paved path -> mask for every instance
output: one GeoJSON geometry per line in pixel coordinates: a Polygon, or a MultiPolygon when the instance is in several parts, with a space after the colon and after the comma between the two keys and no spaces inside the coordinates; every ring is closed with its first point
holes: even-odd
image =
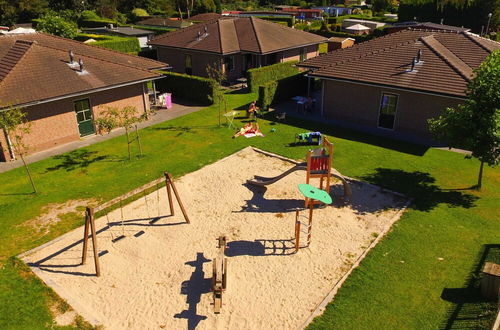
{"type": "MultiPolygon", "coordinates": [[[[57,155],[72,151],[76,149],[84,147],[125,134],[125,129],[118,129],[108,134],[102,135],[93,135],[80,139],[80,140],[57,146],[53,148],[34,153],[26,157],[27,163],[32,163],[57,155]]],[[[137,127],[142,128],[150,126],[169,120],[197,111],[204,107],[188,106],[175,103],[171,109],[164,109],[158,110],[154,116],[148,121],[139,123],[137,127]]],[[[19,160],[8,162],[0,162],[0,173],[8,171],[22,166],[22,162],[19,160]]]]}

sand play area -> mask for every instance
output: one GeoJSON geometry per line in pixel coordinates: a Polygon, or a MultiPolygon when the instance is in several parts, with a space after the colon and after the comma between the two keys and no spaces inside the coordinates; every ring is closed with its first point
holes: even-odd
{"type": "Polygon", "coordinates": [[[139,199],[96,220],[98,249],[100,254],[101,276],[95,277],[91,246],[87,263],[81,266],[83,226],[23,256],[23,260],[77,312],[93,324],[101,324],[107,329],[299,329],[356,261],[381,237],[400,216],[407,201],[404,197],[361,182],[351,180],[353,203],[343,204],[341,197],[343,190],[340,182],[332,186],[334,205],[314,210],[311,245],[294,254],[295,209],[304,207],[304,201],[296,186],[305,182],[305,171],[298,171],[265,188],[247,185],[246,181],[255,175],[275,176],[294,166],[290,162],[247,148],[222,160],[179,178],[175,183],[191,220],[190,224],[186,223],[177,205],[175,216],[169,216],[166,188],[139,199]],[[229,240],[226,254],[228,265],[227,289],[223,295],[223,306],[220,314],[214,314],[211,288],[212,260],[218,254],[216,238],[225,234],[229,240]],[[123,234],[127,237],[115,242],[111,240],[123,234]],[[124,217],[122,227],[121,211],[124,217]]]}

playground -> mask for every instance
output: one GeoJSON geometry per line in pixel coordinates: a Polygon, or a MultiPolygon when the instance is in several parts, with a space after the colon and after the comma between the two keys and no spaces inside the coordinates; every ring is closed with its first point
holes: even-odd
{"type": "MultiPolygon", "coordinates": [[[[315,209],[310,245],[295,252],[295,210],[304,208],[304,198],[296,187],[306,180],[306,171],[294,171],[265,187],[248,184],[255,176],[276,177],[294,167],[296,163],[248,148],[175,180],[176,188],[189,217],[187,221],[174,197],[175,216],[170,216],[169,201],[165,186],[111,212],[94,220],[101,275],[97,277],[90,240],[87,264],[81,265],[83,228],[79,228],[25,255],[23,259],[43,281],[49,285],[81,315],[91,323],[102,324],[106,328],[164,328],[168,329],[259,328],[297,328],[302,326],[332,290],[399,217],[407,201],[405,197],[362,182],[348,179],[352,198],[348,203],[344,198],[345,188],[340,180],[332,179],[331,185],[332,205],[315,209]],[[221,256],[218,239],[221,235],[226,237],[227,283],[223,296],[220,313],[214,314],[212,286],[212,260],[221,256]]],[[[310,184],[320,186],[313,177],[310,184]]],[[[306,209],[300,213],[308,216],[306,209]]]]}

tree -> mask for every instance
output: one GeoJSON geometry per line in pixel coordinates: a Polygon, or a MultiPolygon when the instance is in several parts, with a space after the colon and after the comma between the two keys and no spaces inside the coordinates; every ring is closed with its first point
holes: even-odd
{"type": "Polygon", "coordinates": [[[37,30],[43,32],[59,36],[66,38],[73,39],[77,34],[77,27],[75,23],[64,20],[63,18],[54,13],[49,13],[41,17],[37,25],[37,30]]]}
{"type": "Polygon", "coordinates": [[[213,96],[214,100],[213,101],[218,104],[218,126],[221,127],[221,107],[224,103],[224,108],[227,113],[227,103],[224,92],[222,87],[222,83],[226,80],[226,76],[225,72],[222,67],[223,66],[217,63],[213,65],[207,65],[206,70],[208,77],[216,82],[217,86],[213,96]]]}
{"type": "Polygon", "coordinates": [[[438,140],[446,143],[451,147],[464,148],[472,152],[471,156],[477,158],[480,162],[480,166],[477,185],[478,190],[482,185],[483,167],[485,163],[492,167],[498,165],[500,156],[500,84],[500,51],[494,51],[475,71],[475,77],[468,83],[467,96],[467,101],[456,108],[447,108],[441,116],[428,121],[430,130],[438,140]]]}
{"type": "Polygon", "coordinates": [[[127,106],[122,108],[114,107],[106,107],[99,118],[95,120],[97,126],[100,134],[104,132],[110,133],[114,128],[124,128],[126,133],[128,155],[128,159],[131,160],[131,143],[137,140],[141,157],[142,155],[142,146],[136,124],[146,119],[148,114],[141,115],[143,116],[138,116],[136,107],[131,106],[127,106]],[[130,139],[130,130],[135,126],[136,130],[136,138],[133,140],[130,139]]]}
{"type": "Polygon", "coordinates": [[[24,157],[27,153],[29,149],[25,141],[25,137],[31,132],[31,124],[27,119],[27,113],[23,108],[17,107],[10,107],[5,110],[0,111],[0,128],[2,128],[7,140],[11,154],[15,160],[18,154],[19,155],[25,168],[34,192],[37,193],[36,187],[30,171],[24,157]]]}
{"type": "Polygon", "coordinates": [[[221,0],[215,0],[215,12],[219,14],[222,14],[222,7],[221,0]]]}

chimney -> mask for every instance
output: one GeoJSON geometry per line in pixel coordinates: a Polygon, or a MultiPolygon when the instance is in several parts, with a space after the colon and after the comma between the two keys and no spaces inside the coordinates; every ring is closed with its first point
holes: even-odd
{"type": "Polygon", "coordinates": [[[74,54],[71,49],[70,51],[69,49],[69,64],[73,64],[74,62],[74,54]]]}
{"type": "Polygon", "coordinates": [[[202,32],[198,31],[197,36],[197,40],[200,40],[201,38],[201,33],[202,32]]]}
{"type": "Polygon", "coordinates": [[[416,62],[416,58],[414,57],[412,61],[411,66],[410,72],[413,72],[415,67],[416,62]]]}
{"type": "Polygon", "coordinates": [[[204,28],[204,34],[207,35],[208,33],[206,25],[204,28]]]}
{"type": "Polygon", "coordinates": [[[79,71],[82,72],[83,72],[84,67],[83,62],[84,61],[80,58],[78,62],[79,66],[79,71]]]}
{"type": "Polygon", "coordinates": [[[422,50],[420,48],[417,52],[416,63],[420,63],[421,58],[422,54],[422,50]]]}

